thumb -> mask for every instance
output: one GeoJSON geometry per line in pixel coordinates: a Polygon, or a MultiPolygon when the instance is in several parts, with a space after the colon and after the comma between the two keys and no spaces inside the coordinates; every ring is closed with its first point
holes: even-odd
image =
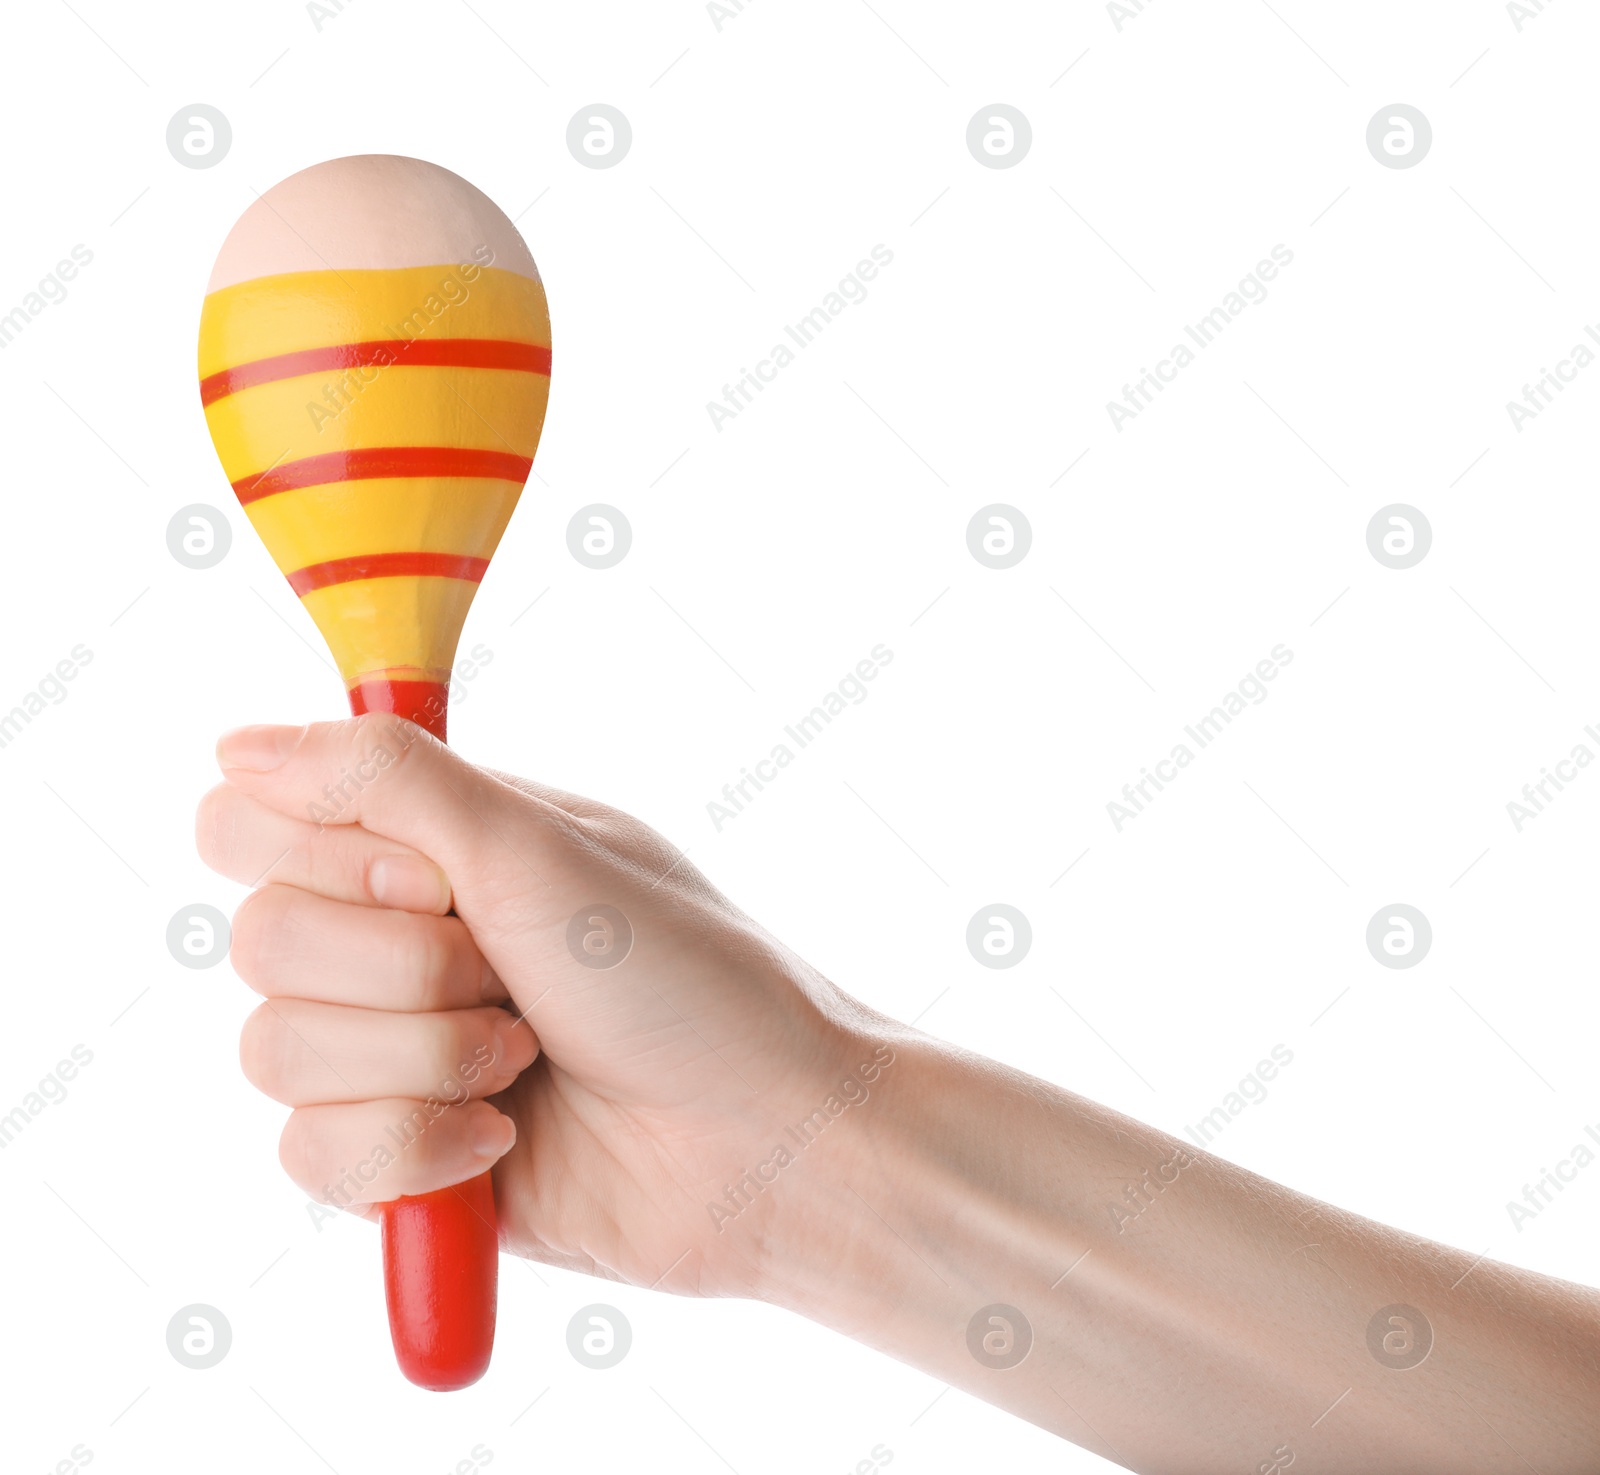
{"type": "Polygon", "coordinates": [[[525,916],[529,894],[546,896],[558,913],[557,878],[582,822],[553,803],[512,787],[465,761],[415,724],[389,714],[371,713],[351,719],[304,726],[252,726],[232,730],[219,740],[216,757],[229,784],[275,811],[320,826],[359,824],[367,830],[420,851],[441,866],[450,880],[458,909],[471,926],[474,917],[491,924],[500,905],[514,901],[525,916]]]}

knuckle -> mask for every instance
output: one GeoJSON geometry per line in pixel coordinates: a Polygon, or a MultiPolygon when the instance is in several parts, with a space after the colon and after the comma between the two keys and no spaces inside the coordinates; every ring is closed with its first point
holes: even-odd
{"type": "Polygon", "coordinates": [[[263,953],[262,940],[265,927],[263,893],[258,891],[246,896],[235,911],[231,925],[229,958],[235,974],[249,986],[259,991],[263,953]]]}
{"type": "Polygon", "coordinates": [[[352,817],[370,815],[374,804],[380,805],[397,772],[415,776],[447,750],[421,727],[392,713],[370,712],[347,720],[336,752],[330,756],[330,769],[337,760],[341,782],[336,786],[345,804],[358,797],[361,807],[352,817]]]}
{"type": "Polygon", "coordinates": [[[294,847],[285,859],[287,873],[295,877],[302,888],[318,896],[338,900],[368,900],[367,869],[370,864],[358,825],[328,823],[320,826],[294,847]]]}
{"type": "Polygon", "coordinates": [[[413,1122],[429,1124],[413,1141],[411,1149],[416,1154],[411,1163],[411,1171],[421,1179],[430,1180],[456,1166],[462,1154],[467,1103],[463,1100],[460,1105],[433,1102],[419,1104],[412,1114],[413,1122]]]}
{"type": "Polygon", "coordinates": [[[433,1100],[402,1098],[395,1103],[398,1108],[387,1123],[404,1146],[397,1155],[396,1165],[399,1173],[410,1179],[419,1167],[426,1168],[437,1148],[438,1124],[446,1110],[444,1104],[433,1100]]]}
{"type": "Polygon", "coordinates": [[[388,734],[388,728],[395,720],[392,714],[372,711],[351,718],[334,725],[339,734],[338,756],[345,760],[371,752],[384,743],[388,734]]]}
{"type": "Polygon", "coordinates": [[[287,1032],[270,1003],[263,1003],[247,1017],[240,1035],[240,1064],[246,1079],[258,1090],[274,1099],[281,1099],[290,1073],[286,1048],[287,1032]]]}
{"type": "Polygon", "coordinates": [[[482,1031],[468,1015],[468,1011],[453,1011],[443,1016],[443,1027],[434,1032],[431,1064],[433,1094],[448,1105],[463,1102],[469,1097],[471,1084],[481,1072],[474,1055],[475,1046],[482,1031]]]}
{"type": "Polygon", "coordinates": [[[292,1112],[281,1133],[278,1152],[280,1164],[292,1180],[304,1187],[325,1176],[330,1166],[337,1161],[338,1145],[333,1136],[328,1111],[315,1109],[299,1109],[292,1112]]]}
{"type": "Polygon", "coordinates": [[[425,756],[437,742],[423,729],[392,714],[373,712],[354,719],[353,740],[353,757],[374,763],[390,772],[427,761],[425,756]]]}
{"type": "Polygon", "coordinates": [[[390,940],[392,951],[388,969],[396,990],[396,995],[423,1009],[434,1007],[444,990],[449,974],[450,959],[447,941],[429,923],[435,919],[408,913],[390,913],[386,919],[391,930],[390,940]]]}
{"type": "Polygon", "coordinates": [[[309,1176],[306,1171],[310,1164],[309,1146],[315,1130],[307,1122],[308,1112],[297,1110],[291,1113],[281,1132],[278,1147],[279,1164],[291,1178],[298,1182],[309,1176]]]}
{"type": "Polygon", "coordinates": [[[270,883],[249,894],[234,912],[230,942],[230,961],[238,977],[257,992],[268,993],[272,979],[274,958],[282,951],[275,941],[285,923],[288,888],[270,883]]]}
{"type": "Polygon", "coordinates": [[[201,859],[210,869],[225,874],[234,849],[234,828],[231,818],[231,806],[228,801],[231,791],[227,784],[219,784],[202,796],[197,807],[195,819],[195,839],[197,851],[201,859]]]}
{"type": "Polygon", "coordinates": [[[394,720],[393,713],[371,710],[351,717],[331,722],[327,725],[329,733],[347,734],[353,737],[357,746],[362,745],[363,740],[382,732],[386,724],[394,720]]]}

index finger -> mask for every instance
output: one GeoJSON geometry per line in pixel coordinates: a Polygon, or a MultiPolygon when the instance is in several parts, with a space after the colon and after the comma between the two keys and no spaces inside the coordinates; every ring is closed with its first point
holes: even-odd
{"type": "Polygon", "coordinates": [[[203,796],[196,814],[196,847],[204,863],[223,876],[253,888],[279,882],[338,901],[443,915],[451,906],[450,880],[432,860],[408,846],[355,825],[322,826],[281,813],[224,782],[203,796]]]}

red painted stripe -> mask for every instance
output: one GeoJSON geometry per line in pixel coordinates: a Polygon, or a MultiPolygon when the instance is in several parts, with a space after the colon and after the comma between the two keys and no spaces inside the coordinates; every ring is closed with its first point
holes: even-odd
{"type": "Polygon", "coordinates": [[[457,554],[417,551],[381,553],[343,558],[305,567],[287,575],[288,581],[296,594],[302,597],[311,591],[358,580],[402,576],[433,576],[480,582],[488,565],[487,559],[457,554]]]}
{"type": "Polygon", "coordinates": [[[502,369],[550,375],[551,351],[549,347],[508,340],[462,338],[430,340],[418,338],[368,341],[333,345],[256,359],[217,372],[199,381],[203,407],[244,389],[304,374],[360,368],[398,366],[447,366],[502,369]]]}
{"type": "Polygon", "coordinates": [[[492,450],[426,446],[357,448],[307,457],[278,465],[231,483],[243,506],[275,493],[312,486],[371,478],[452,477],[489,478],[524,483],[531,469],[532,459],[492,450]]]}
{"type": "Polygon", "coordinates": [[[367,678],[348,690],[351,712],[357,716],[369,712],[393,713],[416,723],[442,742],[447,741],[447,712],[449,688],[447,684],[433,681],[378,678],[367,678]]]}

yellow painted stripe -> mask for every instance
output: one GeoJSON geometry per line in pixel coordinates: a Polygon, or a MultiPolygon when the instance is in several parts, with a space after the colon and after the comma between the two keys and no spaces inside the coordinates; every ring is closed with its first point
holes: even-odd
{"type": "Polygon", "coordinates": [[[207,424],[228,479],[235,482],[271,467],[310,456],[356,448],[396,446],[439,446],[499,451],[529,458],[535,455],[544,419],[550,381],[543,376],[507,370],[397,365],[367,370],[368,378],[324,374],[287,379],[259,385],[217,401],[205,409],[207,424]],[[327,385],[346,385],[332,403],[323,395],[327,385]]]}
{"type": "Polygon", "coordinates": [[[285,491],[249,504],[244,511],[284,574],[337,559],[387,552],[440,552],[490,559],[515,506],[522,487],[513,482],[472,478],[427,479],[427,496],[417,496],[418,480],[380,478],[285,491]]]}
{"type": "Polygon", "coordinates": [[[351,582],[311,591],[302,600],[327,642],[346,686],[402,668],[408,679],[447,681],[460,636],[477,585],[468,581],[435,577],[404,576],[351,582]]]}
{"type": "Polygon", "coordinates": [[[363,682],[376,681],[435,681],[449,686],[452,676],[441,668],[424,668],[417,666],[390,666],[379,670],[369,670],[361,673],[355,678],[346,680],[346,688],[353,688],[363,682]]]}
{"type": "Polygon", "coordinates": [[[477,268],[471,281],[460,266],[430,266],[417,268],[289,273],[257,278],[208,294],[202,307],[198,363],[199,378],[254,360],[329,345],[398,339],[460,337],[498,338],[551,346],[548,307],[542,282],[496,268],[477,268]]]}

